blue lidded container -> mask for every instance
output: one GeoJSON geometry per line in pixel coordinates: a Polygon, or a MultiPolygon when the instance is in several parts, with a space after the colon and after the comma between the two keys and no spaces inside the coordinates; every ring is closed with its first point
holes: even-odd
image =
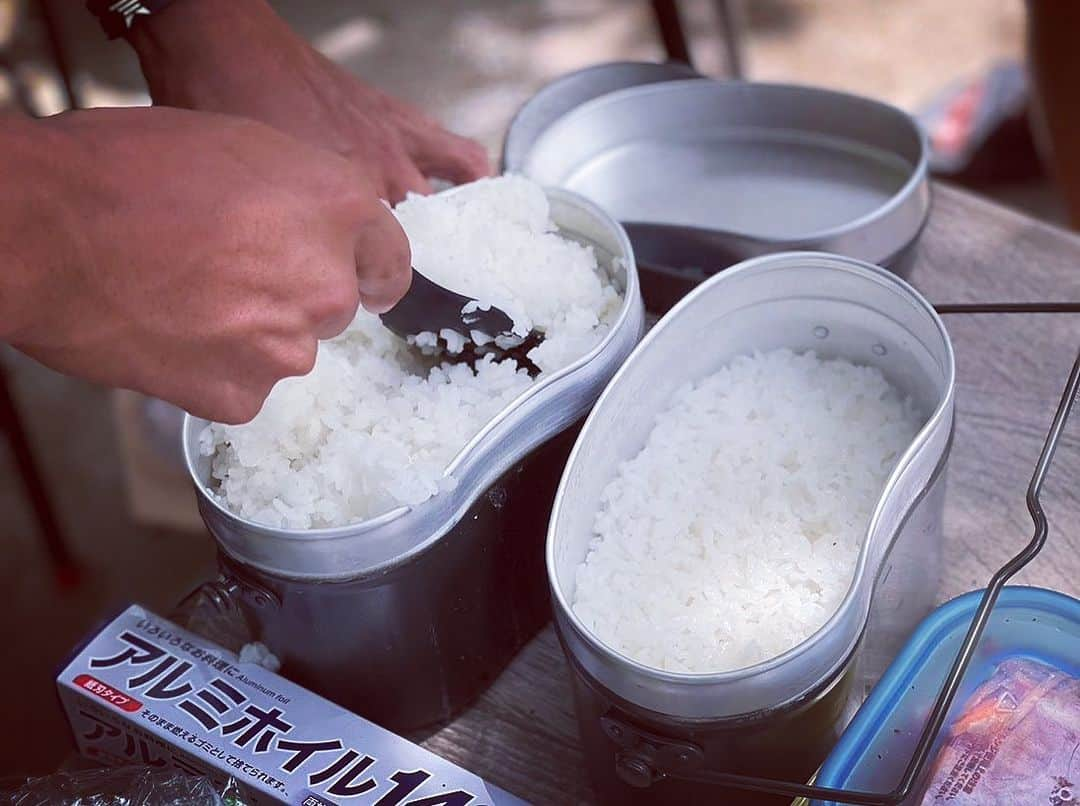
{"type": "MultiPolygon", "coordinates": [[[[927,718],[984,592],[969,592],[939,607],[921,624],[863,704],[819,772],[816,784],[868,792],[888,792],[896,788],[912,755],[927,718]]],[[[1080,601],[1064,594],[1036,587],[1008,586],[1000,595],[933,751],[935,756],[946,738],[950,726],[977,687],[987,680],[1002,662],[1012,658],[1026,658],[1054,667],[1073,676],[1080,676],[1080,601]]],[[[821,801],[813,801],[814,806],[827,806],[821,801]]],[[[919,802],[916,794],[910,802],[919,802]]]]}

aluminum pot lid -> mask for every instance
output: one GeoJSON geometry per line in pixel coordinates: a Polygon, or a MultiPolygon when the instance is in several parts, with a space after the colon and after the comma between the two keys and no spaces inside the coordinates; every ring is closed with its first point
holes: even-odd
{"type": "Polygon", "coordinates": [[[679,62],[653,63],[649,62],[619,61],[590,66],[559,77],[542,88],[520,108],[511,122],[503,145],[502,162],[504,170],[512,172],[519,171],[537,139],[560,117],[594,98],[622,89],[665,81],[698,78],[704,78],[690,66],[679,62]]]}
{"type": "MultiPolygon", "coordinates": [[[[929,211],[928,149],[925,137],[914,118],[885,103],[845,93],[804,86],[697,79],[668,81],[623,89],[590,99],[551,123],[512,167],[543,184],[571,189],[599,204],[626,227],[644,272],[651,266],[672,267],[706,276],[746,258],[795,249],[829,251],[887,267],[918,235],[929,211]]],[[[507,142],[516,142],[515,120],[507,142]]]]}

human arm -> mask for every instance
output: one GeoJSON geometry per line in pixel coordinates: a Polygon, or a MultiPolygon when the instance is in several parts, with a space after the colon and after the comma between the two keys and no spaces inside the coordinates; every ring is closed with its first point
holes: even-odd
{"type": "Polygon", "coordinates": [[[410,256],[405,235],[359,171],[342,157],[309,146],[253,121],[174,109],[105,109],[70,113],[42,120],[0,119],[0,245],[6,258],[0,277],[0,339],[61,372],[162,397],[198,415],[235,424],[252,418],[277,379],[308,372],[314,360],[318,339],[333,336],[349,323],[359,302],[376,311],[388,309],[408,288],[410,256]]]}
{"type": "Polygon", "coordinates": [[[409,191],[430,192],[427,176],[463,183],[490,173],[487,154],[479,144],[451,133],[416,109],[369,86],[324,57],[291,30],[263,0],[178,0],[159,12],[135,22],[128,37],[137,53],[155,104],[244,116],[269,124],[304,141],[339,153],[367,172],[378,194],[395,203],[409,191]]]}

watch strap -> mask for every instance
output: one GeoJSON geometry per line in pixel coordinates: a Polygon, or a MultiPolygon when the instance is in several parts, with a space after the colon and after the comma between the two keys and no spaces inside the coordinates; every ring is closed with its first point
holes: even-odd
{"type": "Polygon", "coordinates": [[[109,39],[124,37],[140,20],[162,10],[176,0],[87,0],[86,5],[89,11],[95,15],[109,39]]]}

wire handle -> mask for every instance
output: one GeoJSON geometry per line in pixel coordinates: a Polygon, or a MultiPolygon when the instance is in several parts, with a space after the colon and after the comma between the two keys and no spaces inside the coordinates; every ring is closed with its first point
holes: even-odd
{"type": "MultiPolygon", "coordinates": [[[[1035,557],[1043,547],[1048,530],[1047,520],[1039,499],[1042,486],[1080,387],[1080,351],[1078,353],[1028,488],[1026,502],[1034,524],[1034,533],[1028,544],[994,574],[984,592],[961,646],[931,710],[911,759],[897,788],[887,793],[868,792],[774,780],[765,778],[704,770],[685,772],[669,771],[667,777],[791,797],[800,797],[861,806],[897,806],[910,796],[921,774],[990,617],[991,612],[1005,583],[1035,557]]],[[[940,308],[965,308],[965,310],[938,310],[942,313],[1000,313],[1015,312],[1001,309],[1010,305],[944,306],[940,308]],[[975,307],[995,310],[970,310],[975,307]]],[[[1046,307],[1040,304],[1040,310],[1022,312],[1042,312],[1046,307]]]]}
{"type": "Polygon", "coordinates": [[[994,574],[984,593],[965,638],[931,713],[913,757],[895,794],[901,795],[897,803],[910,792],[929,754],[933,743],[943,723],[990,616],[990,612],[1007,580],[1033,560],[1043,547],[1048,531],[1047,520],[1039,498],[1043,484],[1068,418],[1072,410],[1080,383],[1080,355],[1078,353],[1027,491],[1026,502],[1034,524],[1034,535],[1025,547],[994,574]]]}

